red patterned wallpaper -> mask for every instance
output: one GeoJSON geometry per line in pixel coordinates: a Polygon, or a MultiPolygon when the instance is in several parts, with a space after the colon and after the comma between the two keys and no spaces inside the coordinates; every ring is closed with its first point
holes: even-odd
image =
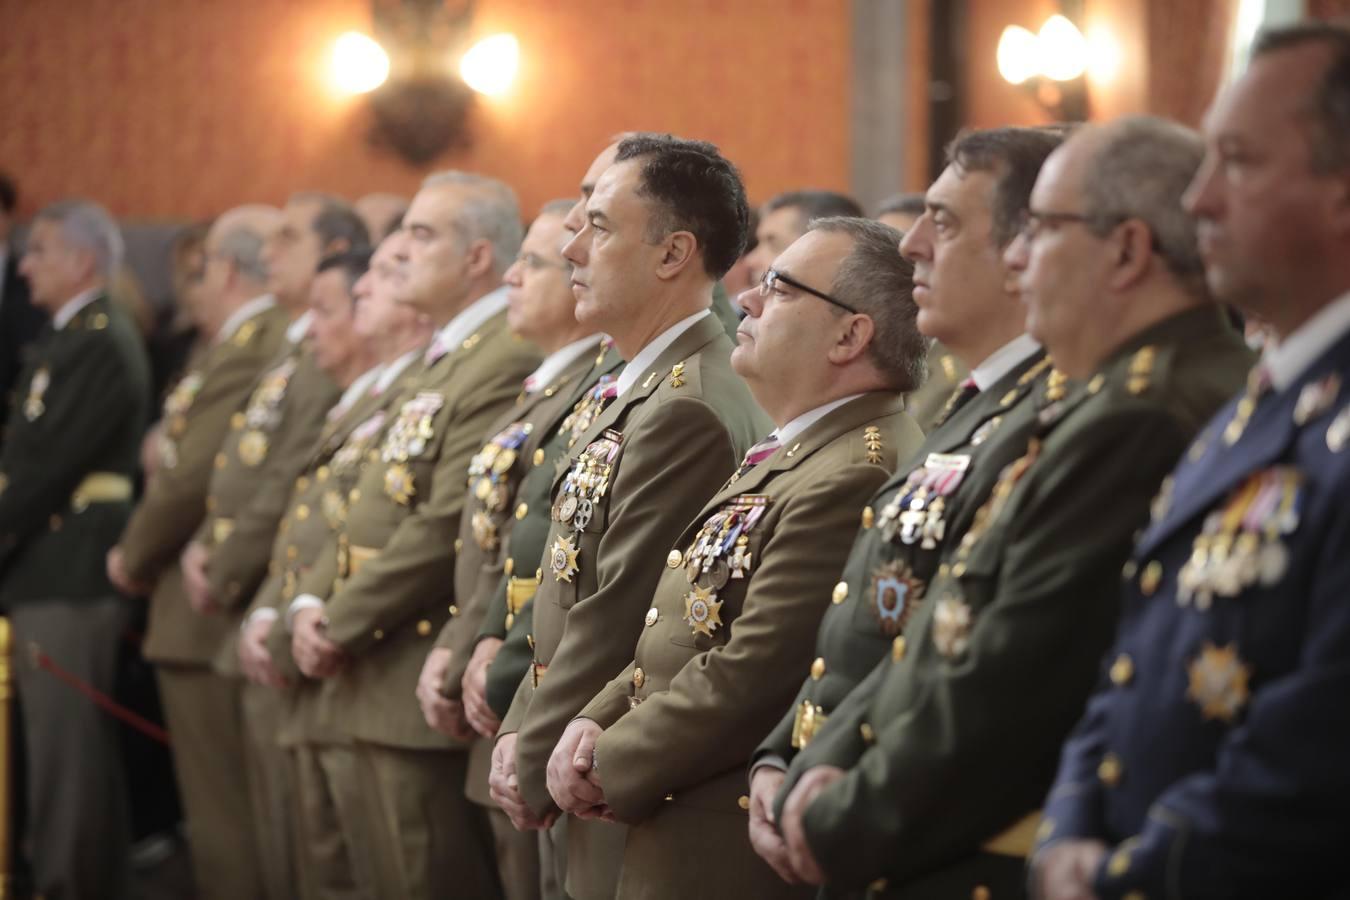
{"type": "MultiPolygon", "coordinates": [[[[331,43],[344,30],[370,27],[369,0],[0,0],[0,165],[21,180],[24,214],[59,196],[77,194],[99,199],[122,217],[206,217],[245,200],[282,201],[293,189],[318,188],[353,196],[372,190],[413,191],[425,173],[368,146],[362,98],[337,98],[322,80],[331,43]]],[[[609,135],[624,129],[658,129],[715,141],[743,170],[753,200],[793,186],[847,187],[849,156],[849,0],[682,0],[678,5],[646,0],[478,0],[476,32],[514,31],[521,43],[522,67],[511,95],[479,103],[473,119],[475,145],[427,168],[466,167],[504,178],[517,188],[527,215],[548,198],[573,194],[582,171],[609,135]]]]}

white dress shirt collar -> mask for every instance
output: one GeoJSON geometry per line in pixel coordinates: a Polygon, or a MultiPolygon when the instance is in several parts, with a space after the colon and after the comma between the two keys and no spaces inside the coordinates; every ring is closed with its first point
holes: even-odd
{"type": "Polygon", "coordinates": [[[1018,365],[1030,357],[1040,349],[1040,344],[1026,333],[1020,335],[998,349],[972,370],[971,376],[980,391],[987,390],[1018,365]]]}
{"type": "Polygon", "coordinates": [[[527,391],[532,392],[546,387],[576,360],[596,346],[599,340],[598,335],[592,335],[569,344],[549,354],[525,381],[527,391]]]}
{"type": "Polygon", "coordinates": [[[214,339],[213,343],[220,344],[230,339],[245,322],[273,307],[276,303],[274,296],[270,294],[264,294],[249,300],[233,312],[225,321],[214,339]]]}
{"type": "Polygon", "coordinates": [[[855,399],[865,394],[857,393],[834,400],[799,415],[772,433],[781,445],[787,445],[804,432],[812,425],[834,410],[855,399]]]}
{"type": "Polygon", "coordinates": [[[286,330],[286,340],[293,345],[299,345],[305,338],[314,315],[312,310],[306,310],[302,315],[289,324],[286,330]]]}
{"type": "Polygon", "coordinates": [[[505,308],[507,304],[507,288],[503,286],[485,295],[472,303],[453,317],[438,333],[437,338],[448,352],[452,350],[468,338],[486,322],[505,308]]]}
{"type": "Polygon", "coordinates": [[[55,330],[63,330],[78,313],[103,294],[102,289],[94,288],[80,293],[66,302],[53,316],[52,323],[55,330]]]}
{"type": "Polygon", "coordinates": [[[682,319],[645,345],[622,370],[617,379],[617,395],[622,396],[639,380],[646,368],[653,364],[659,356],[685,332],[705,317],[713,314],[709,308],[682,319]]]}
{"type": "Polygon", "coordinates": [[[376,394],[383,394],[398,377],[406,370],[408,366],[424,352],[424,348],[419,348],[406,353],[390,363],[381,367],[373,386],[376,394]]]}
{"type": "Polygon", "coordinates": [[[1272,386],[1278,393],[1286,390],[1298,380],[1306,370],[1350,329],[1350,292],[1335,299],[1282,341],[1267,345],[1262,361],[1270,377],[1272,386]]]}

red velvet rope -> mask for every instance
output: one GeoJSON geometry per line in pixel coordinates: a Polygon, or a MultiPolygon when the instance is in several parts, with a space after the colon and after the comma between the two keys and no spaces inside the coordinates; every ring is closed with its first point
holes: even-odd
{"type": "Polygon", "coordinates": [[[169,735],[164,729],[117,702],[110,697],[63,668],[55,662],[35,643],[29,643],[29,650],[33,663],[37,668],[47,671],[59,680],[90,699],[105,711],[153,740],[166,745],[170,744],[169,735]]]}

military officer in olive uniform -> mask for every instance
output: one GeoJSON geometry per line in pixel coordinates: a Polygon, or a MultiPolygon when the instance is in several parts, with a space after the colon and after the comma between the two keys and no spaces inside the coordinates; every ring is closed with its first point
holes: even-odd
{"type": "MultiPolygon", "coordinates": [[[[478,633],[493,595],[503,576],[513,526],[529,512],[516,492],[525,475],[545,462],[542,445],[565,410],[562,406],[593,367],[602,337],[575,320],[575,303],[570,284],[571,267],[560,254],[568,235],[562,224],[574,201],[558,200],[545,205],[529,229],[516,260],[506,272],[508,324],[513,334],[538,346],[548,356],[526,380],[515,404],[488,431],[485,442],[470,462],[468,473],[469,496],[456,541],[455,594],[460,613],[447,621],[423,667],[416,692],[428,726],[454,737],[467,738],[476,734],[465,717],[461,685],[472,658],[485,668],[500,641],[478,641],[478,633]]],[[[486,810],[494,835],[498,871],[507,900],[538,898],[540,889],[537,835],[517,831],[488,795],[491,742],[476,739],[471,747],[466,795],[486,810]]],[[[529,578],[517,582],[535,586],[532,568],[529,578]]],[[[518,587],[512,599],[522,603],[518,587]]]]}
{"type": "MultiPolygon", "coordinates": [[[[372,267],[355,284],[356,307],[352,329],[378,364],[351,382],[330,414],[290,494],[290,503],[274,538],[268,577],[254,599],[239,644],[240,667],[253,683],[277,694],[281,720],[272,737],[286,755],[292,787],[290,819],[296,823],[294,859],[302,897],[372,897],[375,880],[363,824],[350,738],[341,732],[326,703],[332,689],[328,683],[306,680],[294,665],[289,630],[278,620],[296,596],[300,579],[308,572],[341,524],[349,493],[380,433],[392,403],[420,368],[420,359],[430,338],[431,327],[415,310],[394,300],[406,236],[400,231],[383,242],[372,259],[372,267]]],[[[316,328],[316,346],[325,339],[324,329],[316,328]]]]}
{"type": "Polygon", "coordinates": [[[1321,101],[1350,91],[1350,31],[1322,23],[1290,26],[1258,37],[1248,71],[1218,97],[1207,118],[1208,154],[1185,199],[1199,221],[1208,279],[1216,294],[1269,323],[1277,337],[1243,391],[1206,426],[1155,499],[1153,518],[1127,562],[1119,632],[1087,710],[1065,747],[1045,811],[1032,873],[1036,892],[1042,898],[1335,897],[1345,895],[1342,861],[1349,796],[1343,771],[1350,735],[1345,698],[1349,683],[1350,509],[1350,259],[1341,200],[1347,176],[1344,108],[1321,101]]]}
{"type": "MultiPolygon", "coordinates": [[[[559,469],[552,491],[552,519],[533,610],[534,668],[522,684],[494,749],[492,793],[519,827],[538,827],[553,818],[555,807],[544,780],[548,758],[566,723],[630,657],[657,574],[638,564],[645,551],[671,543],[701,504],[731,473],[756,436],[769,430],[762,413],[729,366],[730,340],[709,309],[714,283],[736,260],[744,241],[748,213],[739,176],[711,145],[667,137],[639,136],[620,143],[616,163],[604,172],[586,206],[585,225],[563,253],[576,266],[577,320],[607,327],[627,365],[617,380],[597,388],[571,427],[580,433],[567,464],[559,469]],[[662,222],[669,229],[656,241],[662,222]]],[[[620,843],[622,831],[610,825],[572,821],[575,830],[569,839],[568,894],[578,897],[613,895],[613,873],[577,868],[572,839],[620,843]]]]}
{"type": "Polygon", "coordinates": [[[1007,128],[965,133],[948,148],[949,165],[927,193],[928,211],[906,234],[900,251],[914,262],[919,329],[959,349],[973,373],[969,381],[948,397],[935,430],[863,509],[852,549],[820,626],[812,669],[785,715],[756,752],[751,782],[751,838],[758,852],[786,878],[793,878],[782,838],[771,821],[772,803],[788,764],[842,700],[887,652],[904,652],[906,624],[921,604],[944,549],[960,540],[1004,465],[1024,452],[1028,431],[1034,423],[1033,392],[1044,385],[1050,366],[1037,342],[1025,333],[1025,315],[1011,287],[1001,252],[1011,241],[1040,166],[1061,139],[1040,129],[1007,128]]]}
{"type": "Polygon", "coordinates": [[[475,897],[499,894],[487,818],[463,797],[466,749],[427,727],[414,694],[419,672],[440,627],[459,610],[453,588],[454,542],[466,496],[466,471],[482,434],[515,398],[522,380],[539,364],[538,352],[510,334],[506,324],[504,289],[493,289],[520,247],[521,231],[515,196],[501,181],[455,172],[429,178],[409,209],[404,226],[409,235],[407,280],[400,298],[428,315],[440,327],[425,357],[426,369],[393,405],[375,452],[350,491],[346,516],[323,555],[336,563],[336,585],[322,560],[301,582],[300,610],[293,617],[293,653],[302,671],[314,678],[335,678],[332,703],[342,708],[341,725],[356,743],[366,805],[377,830],[373,851],[380,891],[399,897],[444,896],[457,889],[475,897]]]}
{"type": "Polygon", "coordinates": [[[615,819],[632,824],[623,853],[619,897],[685,897],[713,879],[729,895],[768,897],[794,894],[752,851],[745,829],[744,765],[755,744],[789,698],[795,681],[783,674],[806,671],[814,634],[863,505],[896,465],[922,442],[922,433],[905,412],[902,394],[921,380],[927,342],[915,329],[909,265],[896,251],[899,233],[863,218],[822,218],[772,262],[761,287],[738,298],[747,315],[732,362],[778,427],[751,450],[733,478],[693,518],[663,560],[655,552],[648,565],[665,570],[657,584],[632,663],[596,696],[567,728],[550,761],[549,789],[561,807],[580,817],[590,815],[591,797],[578,795],[583,781],[602,790],[600,802],[615,819]],[[671,854],[671,846],[689,847],[689,854],[671,854]]]}
{"type": "MultiPolygon", "coordinates": [[[[364,349],[352,333],[351,283],[365,271],[370,252],[363,250],[326,258],[313,284],[310,308],[289,325],[285,348],[258,380],[243,411],[235,414],[221,450],[226,463],[213,474],[207,501],[207,518],[181,559],[189,595],[199,613],[239,620],[261,581],[271,547],[259,539],[274,539],[286,499],[339,395],[338,380],[345,383],[372,366],[364,349]]],[[[296,893],[291,840],[294,828],[285,754],[275,745],[280,713],[276,691],[240,680],[250,791],[267,894],[273,898],[290,898],[296,893]]],[[[225,678],[240,677],[235,629],[231,629],[217,654],[217,668],[225,678]]]]}
{"type": "Polygon", "coordinates": [[[152,589],[144,656],[155,664],[167,723],[173,739],[175,770],[186,814],[198,888],[206,896],[257,896],[260,891],[258,858],[252,843],[238,838],[253,831],[245,779],[238,689],[212,671],[211,664],[232,623],[221,615],[200,615],[191,608],[179,562],[180,552],[206,516],[205,503],[212,472],[227,462],[219,451],[234,414],[242,410],[255,379],[284,343],[288,316],[262,289],[265,276],[261,253],[265,234],[275,226],[275,211],[243,209],[221,215],[208,234],[205,285],[220,323],[210,343],[201,350],[165,402],[158,468],[118,544],[109,554],[109,574],[129,593],[152,589]]]}
{"type": "Polygon", "coordinates": [[[959,543],[950,547],[906,629],[906,641],[849,694],[792,762],[775,807],[795,874],[832,892],[870,888],[886,897],[1017,896],[1023,892],[1023,860],[1060,742],[1079,711],[1115,624],[1117,581],[1134,531],[1147,519],[1148,498],[1203,423],[1244,378],[1250,353],[1204,288],[1193,229],[1177,198],[1201,161],[1200,139],[1181,126],[1144,118],[1077,132],[1049,157],[1036,182],[1023,229],[1005,254],[1028,308],[1028,332],[1043,343],[1057,367],[1037,395],[1038,417],[1024,453],[1006,466],[959,543]]]}
{"type": "Polygon", "coordinates": [[[51,897],[122,897],[127,887],[128,812],[117,725],[103,711],[36,666],[36,650],[105,694],[114,691],[120,645],[131,613],[108,580],[103,559],[129,517],[139,444],[148,420],[149,366],[135,326],[106,296],[107,279],[117,270],[123,247],[117,226],[102,208],[84,201],[64,201],[46,208],[35,218],[20,269],[31,285],[33,304],[53,318],[38,334],[19,379],[0,460],[0,604],[13,623],[17,681],[27,752],[26,797],[35,889],[51,897]]]}

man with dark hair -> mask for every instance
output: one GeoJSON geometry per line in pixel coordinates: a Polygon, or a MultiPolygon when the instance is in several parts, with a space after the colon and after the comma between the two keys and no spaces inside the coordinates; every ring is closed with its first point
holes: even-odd
{"type": "Polygon", "coordinates": [[[345,250],[371,247],[371,240],[365,224],[354,208],[340,197],[318,192],[300,192],[291,196],[283,210],[281,223],[268,238],[264,257],[267,267],[267,286],[278,302],[295,319],[303,314],[309,299],[309,288],[319,263],[325,256],[345,250]]]}
{"type": "Polygon", "coordinates": [[[0,606],[13,624],[14,667],[26,743],[28,832],[22,842],[31,848],[35,889],[48,897],[125,897],[129,835],[128,801],[116,723],[99,708],[38,667],[35,649],[101,692],[114,693],[122,635],[132,612],[106,576],[102,558],[129,518],[140,441],[148,416],[149,366],[135,326],[107,296],[107,287],[120,262],[123,239],[104,209],[83,201],[64,201],[39,212],[20,268],[32,287],[33,302],[52,319],[42,331],[23,370],[0,465],[0,606]]]}
{"type": "Polygon", "coordinates": [[[28,282],[19,273],[19,255],[11,240],[17,214],[18,193],[16,183],[5,173],[0,171],[0,441],[10,406],[9,399],[22,365],[22,351],[39,333],[45,318],[44,313],[31,301],[28,282]]]}
{"type": "MultiPolygon", "coordinates": [[[[1128,122],[1078,130],[1052,154],[1040,171],[1018,236],[1004,253],[1028,312],[1028,331],[1044,345],[1056,368],[1036,397],[1037,413],[1022,454],[1007,466],[958,545],[949,548],[907,628],[907,643],[872,671],[792,763],[780,817],[797,873],[847,888],[885,877],[891,896],[1018,892],[1058,748],[1081,709],[1114,626],[1120,573],[1133,535],[1148,519],[1148,498],[1203,423],[1242,381],[1250,355],[1208,293],[1194,278],[1195,243],[1169,244],[1180,210],[1179,195],[1200,161],[1199,141],[1183,127],[1128,122]],[[1140,184],[1134,158],[1151,158],[1152,185],[1140,184]],[[1121,186],[1101,193],[1123,200],[1098,204],[1093,198],[1106,180],[1121,186]]],[[[994,215],[1012,215],[1012,195],[1006,192],[994,215]]]]}
{"type": "Polygon", "coordinates": [[[757,851],[787,880],[795,880],[784,838],[774,823],[773,806],[787,769],[849,693],[885,655],[905,646],[907,623],[921,603],[945,549],[959,543],[1004,465],[1023,451],[1034,416],[1033,392],[1044,387],[1049,366],[1036,342],[1024,333],[1024,319],[1001,256],[1006,243],[995,237],[993,201],[1007,179],[1026,186],[1059,140],[1032,129],[1005,129],[997,142],[1007,150],[974,171],[954,162],[968,142],[991,142],[985,132],[964,133],[948,149],[948,166],[926,194],[926,210],[900,243],[902,254],[913,262],[919,329],[949,342],[973,374],[948,400],[923,445],[871,499],[817,635],[815,666],[789,709],[755,754],[751,779],[750,834],[757,851]]]}
{"type": "Polygon", "coordinates": [[[201,333],[211,336],[165,401],[158,448],[159,463],[117,545],[108,555],[109,578],[126,594],[150,594],[149,620],[143,651],[147,660],[154,663],[168,727],[172,737],[176,776],[184,806],[198,891],[205,897],[260,896],[261,884],[256,846],[239,838],[255,831],[244,783],[244,749],[238,690],[210,667],[230,626],[222,615],[200,615],[191,604],[182,561],[184,548],[203,523],[218,452],[227,436],[238,434],[237,417],[259,376],[287,342],[287,314],[265,290],[267,274],[263,257],[265,238],[278,223],[278,211],[269,207],[241,207],[217,218],[206,239],[201,333]]]}
{"type": "MultiPolygon", "coordinates": [[[[554,480],[552,518],[533,609],[534,663],[501,727],[493,757],[492,795],[519,827],[544,827],[558,812],[547,785],[548,760],[569,721],[630,659],[660,570],[632,564],[667,552],[693,515],[730,475],[756,438],[769,430],[763,414],[730,366],[731,341],[709,310],[714,284],[737,259],[744,244],[748,210],[738,171],[711,144],[642,134],[620,142],[615,163],[601,175],[585,207],[584,225],[563,252],[572,265],[577,321],[608,331],[627,364],[617,379],[591,397],[573,425],[574,449],[554,480]]],[[[613,896],[625,830],[615,825],[571,819],[567,831],[567,894],[580,900],[613,896]]]]}
{"type": "Polygon", "coordinates": [[[901,193],[888,198],[879,205],[873,218],[890,226],[903,234],[909,231],[926,210],[924,193],[901,193]]]}
{"type": "Polygon", "coordinates": [[[758,283],[773,260],[806,232],[808,224],[814,218],[830,216],[860,217],[864,214],[859,204],[849,196],[833,191],[808,189],[784,192],[773,197],[760,208],[755,230],[756,248],[747,257],[750,267],[749,276],[754,284],[758,283]]]}
{"type": "Polygon", "coordinates": [[[1350,686],[1350,556],[1350,465],[1350,403],[1350,247],[1343,201],[1350,172],[1350,33],[1336,24],[1301,24],[1258,38],[1248,71],[1218,95],[1206,118],[1207,153],[1184,198],[1199,223],[1199,248],[1209,286],[1219,298],[1267,321],[1276,337],[1241,393],[1210,422],[1165,483],[1125,571],[1121,621],[1106,673],[1060,758],[1032,871],[1035,894],[1043,898],[1162,896],[1248,898],[1336,896],[1344,891],[1341,861],[1350,799],[1342,764],[1350,747],[1350,719],[1344,699],[1350,686]]]}
{"type": "Polygon", "coordinates": [[[728,895],[761,898],[796,895],[752,852],[737,805],[744,789],[742,770],[753,747],[789,700],[796,675],[805,677],[814,633],[863,505],[892,469],[921,443],[923,434],[903,410],[902,393],[921,377],[925,343],[913,325],[916,310],[909,296],[912,267],[894,251],[900,235],[887,227],[863,218],[829,217],[814,220],[807,233],[776,259],[764,284],[739,296],[746,315],[731,362],[778,427],[744,459],[736,475],[692,518],[665,557],[654,547],[645,561],[659,576],[632,663],[594,697],[565,731],[549,765],[549,789],[560,806],[583,819],[597,802],[631,828],[622,858],[619,897],[688,897],[711,879],[728,895]],[[700,867],[672,847],[705,847],[700,867]],[[600,791],[598,802],[586,795],[582,780],[600,791]]]}
{"type": "MultiPolygon", "coordinates": [[[[215,461],[206,502],[207,514],[181,558],[184,582],[192,608],[220,631],[214,666],[238,695],[246,754],[242,760],[216,760],[216,771],[238,771],[248,788],[255,826],[254,833],[267,898],[281,900],[294,895],[296,881],[293,869],[291,803],[285,756],[274,741],[280,715],[275,691],[246,683],[240,676],[236,643],[243,613],[266,576],[271,546],[293,483],[307,459],[340,392],[337,380],[351,381],[356,342],[351,333],[351,286],[369,264],[368,248],[342,250],[321,260],[311,283],[307,309],[287,327],[285,345],[255,381],[243,409],[235,413],[215,461]]],[[[315,221],[315,232],[323,221],[323,212],[315,221]]],[[[347,238],[329,239],[341,245],[347,238]]]]}
{"type": "Polygon", "coordinates": [[[415,310],[395,301],[406,234],[396,231],[372,256],[369,269],[349,286],[348,280],[359,267],[343,264],[361,252],[352,251],[326,258],[316,279],[313,339],[316,358],[327,365],[344,394],[325,416],[325,422],[288,494],[287,506],[272,542],[266,578],[254,595],[238,641],[239,666],[251,686],[276,692],[281,709],[273,733],[263,734],[253,724],[264,720],[249,716],[250,738],[269,738],[284,750],[286,766],[263,773],[270,780],[281,778],[289,810],[272,812],[281,821],[295,821],[292,862],[301,897],[375,897],[376,884],[370,861],[370,829],[365,829],[350,737],[343,735],[322,703],[324,683],[303,679],[292,658],[289,633],[280,616],[295,596],[300,576],[314,565],[338,526],[345,498],[373,446],[388,409],[419,368],[431,329],[415,310]]]}

